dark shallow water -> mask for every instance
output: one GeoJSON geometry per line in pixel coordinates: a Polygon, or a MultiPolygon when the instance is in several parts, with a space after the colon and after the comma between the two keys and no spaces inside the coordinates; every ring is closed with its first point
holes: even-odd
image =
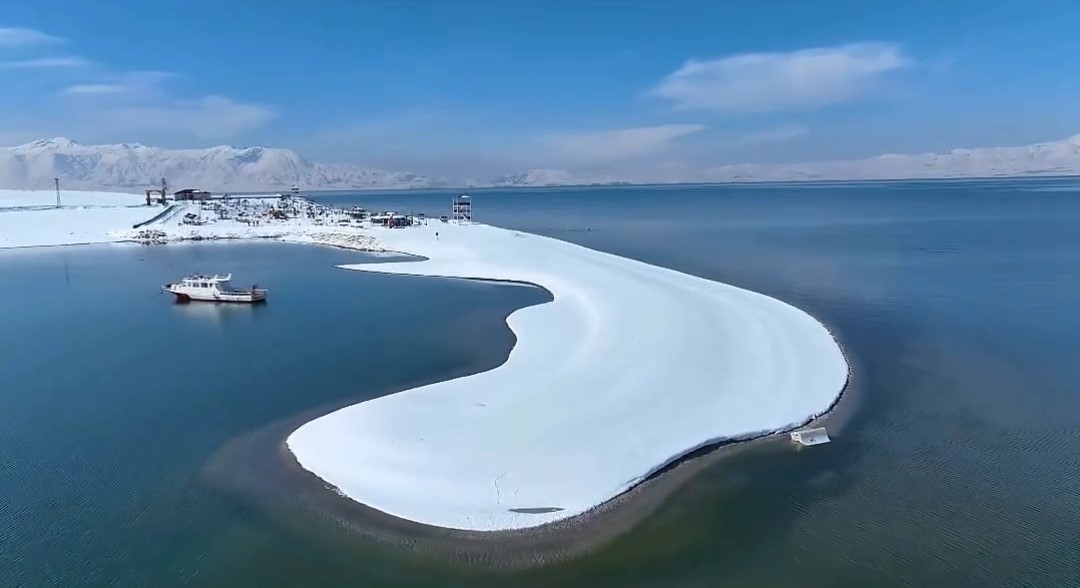
{"type": "MultiPolygon", "coordinates": [[[[217,491],[198,475],[207,460],[231,438],[343,397],[374,397],[404,382],[453,374],[498,360],[514,340],[499,318],[513,308],[542,301],[542,293],[527,288],[343,272],[332,267],[357,255],[314,247],[228,244],[170,248],[110,247],[0,253],[0,357],[0,585],[715,586],[1080,586],[1080,312],[1080,195],[1072,180],[473,191],[477,220],[549,235],[782,297],[816,315],[842,336],[857,370],[861,392],[849,421],[832,445],[807,452],[770,448],[738,453],[705,470],[634,531],[581,559],[530,572],[492,575],[394,555],[392,550],[319,541],[300,521],[286,521],[236,495],[217,491]],[[206,309],[173,306],[155,292],[156,284],[191,271],[230,271],[271,288],[273,300],[264,308],[206,309]]],[[[329,202],[445,214],[452,192],[326,195],[329,202]]]]}

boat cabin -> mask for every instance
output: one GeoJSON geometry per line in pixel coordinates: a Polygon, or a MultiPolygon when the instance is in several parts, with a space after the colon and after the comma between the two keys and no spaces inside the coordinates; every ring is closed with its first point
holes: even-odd
{"type": "Polygon", "coordinates": [[[215,288],[219,290],[231,290],[231,274],[224,276],[208,276],[196,275],[183,278],[181,285],[185,287],[206,289],[215,288]]]}

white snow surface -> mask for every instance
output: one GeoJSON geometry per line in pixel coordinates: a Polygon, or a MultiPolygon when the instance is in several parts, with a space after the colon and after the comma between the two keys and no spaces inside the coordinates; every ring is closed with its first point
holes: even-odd
{"type": "MultiPolygon", "coordinates": [[[[203,210],[197,202],[178,205],[174,212],[156,222],[137,229],[125,229],[114,232],[112,236],[126,240],[138,240],[149,232],[157,233],[159,242],[169,242],[203,240],[233,240],[272,239],[286,242],[325,245],[355,250],[380,252],[385,248],[366,227],[352,223],[342,226],[335,221],[346,217],[342,215],[328,215],[321,224],[305,217],[297,217],[281,220],[260,219],[257,225],[246,224],[233,219],[216,219],[213,211],[203,210]],[[197,214],[206,224],[200,225],[183,224],[182,220],[186,214],[197,214]]],[[[248,199],[249,205],[244,206],[250,211],[257,211],[273,205],[276,199],[248,199]]]]}
{"type": "Polygon", "coordinates": [[[29,247],[107,243],[124,239],[111,233],[119,229],[129,229],[136,223],[148,220],[161,211],[160,208],[138,206],[144,199],[125,193],[62,191],[62,208],[55,208],[56,191],[0,190],[0,248],[29,247]]]}
{"type": "MultiPolygon", "coordinates": [[[[143,194],[138,195],[112,192],[62,190],[61,195],[61,203],[64,208],[77,207],[122,207],[139,206],[145,204],[145,198],[143,194]]],[[[54,208],[56,203],[56,190],[20,190],[0,189],[0,211],[13,208],[34,209],[54,208]]],[[[144,206],[143,211],[149,210],[144,206]]]]}
{"type": "MultiPolygon", "coordinates": [[[[55,190],[0,190],[0,248],[34,247],[106,243],[136,240],[148,231],[159,234],[158,242],[217,239],[273,239],[290,242],[327,245],[363,251],[383,251],[383,245],[364,228],[356,225],[342,226],[332,221],[346,217],[342,215],[328,216],[318,224],[314,219],[296,218],[280,221],[261,218],[258,225],[249,225],[233,220],[214,220],[213,212],[203,211],[198,203],[178,204],[168,217],[136,229],[132,226],[149,220],[165,210],[162,206],[145,206],[145,196],[110,192],[62,191],[62,208],[55,208],[55,190]],[[188,213],[199,214],[207,223],[199,226],[181,224],[182,217],[188,213]]],[[[251,212],[273,204],[277,199],[249,199],[251,212]]]]}
{"type": "Polygon", "coordinates": [[[828,410],[845,386],[848,367],[840,348],[824,326],[799,309],[757,293],[548,238],[487,226],[435,223],[421,228],[376,230],[375,235],[391,249],[427,257],[428,261],[345,266],[360,271],[521,281],[542,285],[552,293],[555,301],[515,311],[507,320],[518,339],[505,365],[480,374],[421,387],[350,406],[303,424],[286,441],[301,465],[357,502],[408,520],[441,527],[485,531],[532,527],[580,514],[635,486],[652,472],[696,448],[724,440],[742,439],[793,428],[828,410]]]}

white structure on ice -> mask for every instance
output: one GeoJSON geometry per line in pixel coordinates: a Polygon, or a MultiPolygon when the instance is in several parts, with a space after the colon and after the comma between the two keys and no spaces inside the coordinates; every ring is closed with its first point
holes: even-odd
{"type": "Polygon", "coordinates": [[[519,310],[507,319],[518,339],[506,363],[495,370],[402,392],[343,408],[301,426],[286,441],[300,464],[352,499],[395,516],[435,526],[486,531],[530,527],[580,514],[627,490],[664,465],[700,446],[790,429],[829,409],[845,386],[848,366],[839,347],[824,326],[801,310],[764,295],[552,239],[486,226],[437,223],[427,227],[375,232],[389,248],[427,257],[428,261],[350,266],[349,270],[522,281],[542,285],[555,296],[552,302],[519,310]]]}
{"type": "Polygon", "coordinates": [[[813,446],[828,443],[832,440],[829,437],[826,428],[814,428],[791,432],[790,435],[791,440],[804,446],[813,446]]]}

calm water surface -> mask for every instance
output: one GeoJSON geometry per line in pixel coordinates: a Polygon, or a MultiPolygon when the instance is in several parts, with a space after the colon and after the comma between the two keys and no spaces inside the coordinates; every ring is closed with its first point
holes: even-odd
{"type": "MultiPolygon", "coordinates": [[[[205,461],[229,439],[305,410],[344,399],[374,397],[407,381],[463,373],[503,357],[514,340],[499,318],[514,308],[544,300],[539,292],[525,288],[335,271],[333,264],[357,260],[356,254],[312,247],[236,244],[162,248],[112,247],[0,252],[0,466],[0,585],[699,586],[1080,586],[1080,311],[1080,195],[1075,180],[994,181],[473,191],[477,220],[532,231],[769,293],[806,309],[835,329],[851,353],[861,390],[849,421],[831,446],[813,451],[766,450],[741,453],[706,470],[635,531],[579,560],[525,573],[487,574],[401,557],[359,545],[331,547],[240,497],[214,490],[199,475],[205,461]],[[271,303],[261,308],[177,307],[156,293],[157,283],[195,271],[229,271],[273,289],[271,303]]],[[[451,191],[321,195],[333,203],[444,215],[451,191]]]]}

